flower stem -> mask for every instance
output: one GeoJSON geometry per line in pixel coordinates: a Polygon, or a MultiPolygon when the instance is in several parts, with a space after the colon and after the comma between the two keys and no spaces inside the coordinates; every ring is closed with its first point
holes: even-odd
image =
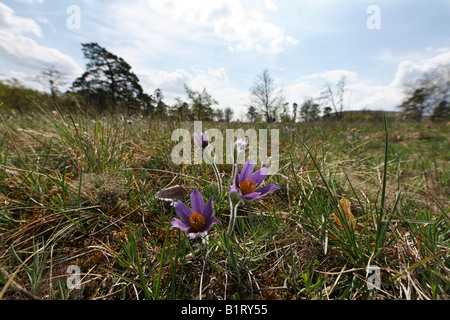
{"type": "Polygon", "coordinates": [[[218,186],[219,196],[222,192],[222,182],[220,176],[219,171],[216,164],[216,155],[210,151],[211,147],[211,145],[209,145],[204,149],[203,154],[205,158],[205,162],[208,164],[212,165],[212,167],[216,176],[218,182],[218,186]]]}
{"type": "Polygon", "coordinates": [[[241,202],[241,200],[234,204],[230,194],[230,217],[228,229],[228,235],[229,237],[232,233],[234,229],[237,215],[237,211],[238,207],[241,202]]]}
{"type": "Polygon", "coordinates": [[[213,162],[212,165],[214,171],[218,182],[218,185],[219,195],[222,194],[222,183],[218,169],[215,162],[213,162]]]}

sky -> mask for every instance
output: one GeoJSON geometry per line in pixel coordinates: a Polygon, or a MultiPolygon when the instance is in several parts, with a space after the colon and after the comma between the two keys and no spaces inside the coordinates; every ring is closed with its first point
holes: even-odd
{"type": "Polygon", "coordinates": [[[184,84],[197,91],[205,89],[218,101],[220,108],[231,107],[237,118],[244,117],[250,104],[250,90],[258,74],[267,69],[287,102],[300,104],[308,98],[317,98],[327,82],[333,89],[342,75],[346,77],[345,110],[395,110],[404,97],[404,84],[412,82],[425,72],[450,63],[450,0],[392,0],[388,1],[336,0],[141,0],[120,1],[66,0],[0,0],[0,79],[16,78],[27,86],[44,91],[48,90],[35,80],[45,67],[52,66],[66,74],[68,86],[85,71],[85,63],[80,44],[95,42],[128,62],[139,79],[144,91],[150,94],[157,88],[162,90],[166,104],[172,104],[177,97],[186,99],[184,84]]]}

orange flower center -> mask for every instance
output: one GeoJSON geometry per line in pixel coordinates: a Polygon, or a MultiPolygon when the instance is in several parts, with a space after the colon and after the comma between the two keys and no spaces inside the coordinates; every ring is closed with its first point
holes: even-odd
{"type": "Polygon", "coordinates": [[[206,224],[205,218],[201,214],[197,212],[193,212],[189,217],[189,222],[192,228],[193,228],[197,231],[201,230],[206,224]]]}
{"type": "Polygon", "coordinates": [[[244,196],[245,195],[246,195],[254,192],[256,187],[256,183],[252,180],[249,178],[239,183],[239,188],[244,196]]]}

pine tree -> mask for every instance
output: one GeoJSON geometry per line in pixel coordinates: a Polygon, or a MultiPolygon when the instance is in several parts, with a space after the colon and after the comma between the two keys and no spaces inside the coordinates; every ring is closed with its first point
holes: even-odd
{"type": "Polygon", "coordinates": [[[80,92],[84,94],[88,100],[88,103],[93,104],[101,109],[105,108],[111,104],[123,104],[129,107],[139,108],[144,109],[149,108],[150,101],[149,96],[144,94],[138,78],[131,70],[131,66],[123,59],[108,51],[96,43],[86,43],[82,45],[82,49],[85,59],[89,61],[86,65],[86,70],[83,75],[75,80],[72,85],[72,90],[76,92],[80,92]]]}
{"type": "Polygon", "coordinates": [[[413,94],[401,104],[400,108],[402,109],[404,114],[407,118],[419,121],[421,120],[424,113],[428,107],[426,103],[427,94],[425,88],[420,88],[415,90],[414,90],[413,94]]]}
{"type": "Polygon", "coordinates": [[[250,106],[246,115],[250,122],[256,122],[254,121],[258,118],[258,114],[255,107],[254,106],[250,106]]]}
{"type": "Polygon", "coordinates": [[[313,99],[307,99],[302,105],[300,109],[300,115],[302,119],[306,122],[316,121],[319,117],[320,110],[320,106],[318,104],[314,103],[313,99]]]}

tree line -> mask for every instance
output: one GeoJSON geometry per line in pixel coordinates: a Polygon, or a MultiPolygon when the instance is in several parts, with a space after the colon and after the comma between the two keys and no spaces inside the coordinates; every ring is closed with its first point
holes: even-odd
{"type": "Polygon", "coordinates": [[[330,83],[326,83],[323,90],[318,98],[309,97],[299,106],[296,102],[292,103],[292,109],[279,88],[277,88],[274,80],[266,68],[256,77],[253,85],[250,89],[250,98],[251,104],[246,115],[249,121],[254,122],[297,122],[297,120],[308,122],[316,121],[322,118],[341,118],[344,110],[345,77],[341,77],[334,89],[330,83]]]}
{"type": "MultiPolygon", "coordinates": [[[[87,60],[85,72],[73,82],[68,90],[62,94],[61,89],[66,84],[66,75],[48,65],[36,79],[50,91],[49,98],[35,90],[27,89],[16,80],[0,81],[0,103],[14,107],[21,113],[25,106],[31,106],[28,97],[34,97],[34,103],[50,98],[51,103],[84,108],[99,113],[105,112],[126,111],[130,113],[140,113],[151,118],[169,118],[183,120],[232,121],[234,113],[230,107],[220,108],[218,102],[206,90],[196,91],[185,84],[184,89],[187,99],[177,97],[173,105],[166,105],[163,91],[157,87],[151,94],[144,92],[139,79],[127,62],[96,43],[83,43],[82,50],[85,60],[87,60]]],[[[344,98],[346,90],[346,78],[342,77],[335,85],[326,82],[318,98],[307,97],[301,104],[287,102],[281,91],[267,69],[257,75],[249,90],[250,103],[244,117],[251,122],[295,122],[300,121],[309,122],[324,119],[342,119],[345,107],[344,98]]],[[[423,116],[431,116],[434,120],[444,119],[449,116],[450,100],[450,65],[445,65],[424,74],[418,81],[405,85],[406,98],[399,107],[404,115],[404,119],[421,120],[423,116]]]]}

